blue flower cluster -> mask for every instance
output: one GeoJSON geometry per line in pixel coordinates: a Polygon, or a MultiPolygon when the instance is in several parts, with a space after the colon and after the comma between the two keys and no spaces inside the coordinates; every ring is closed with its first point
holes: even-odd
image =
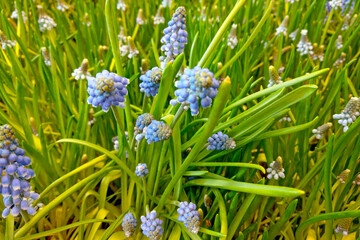
{"type": "Polygon", "coordinates": [[[160,83],[160,81],[162,77],[162,71],[160,68],[156,67],[155,67],[150,70],[149,70],[143,75],[141,75],[140,80],[143,82],[141,83],[140,84],[140,91],[145,93],[147,97],[153,96],[153,97],[157,95],[159,89],[160,83]]]}
{"type": "Polygon", "coordinates": [[[217,133],[212,135],[212,137],[209,137],[208,140],[209,145],[207,147],[208,150],[225,150],[234,149],[236,146],[236,144],[234,140],[227,135],[222,133],[223,132],[219,132],[217,133]]]}
{"type": "Polygon", "coordinates": [[[156,218],[157,214],[156,211],[152,211],[145,216],[141,216],[141,223],[142,221],[141,227],[143,234],[149,238],[151,240],[159,240],[161,237],[163,233],[163,230],[161,226],[163,221],[158,218],[156,218]]]}
{"type": "Polygon", "coordinates": [[[89,96],[87,101],[95,107],[101,106],[103,111],[107,112],[111,105],[118,106],[124,108],[125,106],[124,101],[125,103],[125,95],[127,95],[127,91],[126,87],[129,82],[127,78],[124,78],[117,75],[106,70],[105,70],[100,73],[97,73],[95,78],[93,77],[88,78],[88,90],[89,96]]]}
{"type": "Polygon", "coordinates": [[[352,124],[357,118],[360,114],[360,98],[354,97],[352,97],[349,101],[345,107],[345,109],[339,114],[334,114],[333,117],[334,119],[338,119],[338,123],[342,125],[343,125],[343,130],[345,133],[348,129],[350,124],[352,124]]]}
{"type": "Polygon", "coordinates": [[[139,163],[136,167],[136,168],[135,172],[138,177],[145,177],[148,173],[148,171],[146,163],[139,163]]]}
{"type": "Polygon", "coordinates": [[[150,125],[143,130],[143,136],[147,139],[147,143],[150,144],[153,142],[157,142],[166,140],[170,138],[172,133],[172,129],[168,125],[163,122],[155,120],[153,120],[150,125]]]}
{"type": "Polygon", "coordinates": [[[124,216],[122,224],[123,230],[125,234],[126,237],[130,237],[135,231],[137,225],[137,221],[131,212],[129,212],[124,216]]]}
{"type": "Polygon", "coordinates": [[[151,123],[154,119],[154,117],[153,115],[148,113],[145,113],[141,115],[137,118],[135,129],[134,127],[135,132],[140,133],[142,133],[145,127],[146,127],[151,124],[151,123]]]}
{"type": "Polygon", "coordinates": [[[217,95],[219,84],[218,80],[214,79],[214,74],[206,68],[203,69],[197,66],[192,69],[185,69],[183,76],[182,74],[180,80],[175,82],[175,86],[178,88],[175,92],[176,99],[172,99],[170,102],[171,105],[176,105],[177,103],[181,103],[185,105],[189,105],[191,110],[191,115],[197,115],[199,112],[199,98],[200,100],[201,106],[205,108],[210,106],[213,98],[217,95]]]}
{"type": "Polygon", "coordinates": [[[165,68],[166,64],[174,60],[176,56],[182,53],[187,42],[187,38],[186,25],[185,26],[186,20],[186,13],[184,7],[179,7],[175,12],[172,18],[168,23],[168,27],[164,28],[164,35],[161,39],[161,43],[163,43],[161,49],[164,53],[166,57],[162,56],[160,58],[162,68],[165,68]]]}
{"type": "Polygon", "coordinates": [[[342,14],[344,14],[350,5],[350,9],[349,12],[352,12],[354,8],[355,2],[354,0],[328,0],[325,6],[327,10],[327,12],[331,12],[332,9],[337,10],[337,9],[341,9],[342,14]]]}
{"type": "Polygon", "coordinates": [[[42,206],[40,205],[36,206],[36,207],[32,206],[33,201],[39,198],[39,194],[31,191],[31,186],[28,180],[29,180],[35,176],[34,171],[28,167],[31,163],[31,159],[25,155],[24,149],[20,148],[14,132],[11,126],[5,125],[0,128],[0,142],[0,155],[1,183],[1,192],[5,208],[2,213],[2,217],[6,218],[10,213],[14,216],[18,216],[21,210],[26,210],[30,215],[34,215],[36,212],[36,208],[42,206]]]}
{"type": "Polygon", "coordinates": [[[178,221],[183,222],[186,228],[191,232],[195,234],[197,234],[199,230],[200,226],[200,215],[198,211],[195,204],[191,202],[189,203],[186,201],[180,203],[180,207],[177,209],[178,215],[179,213],[178,221]]]}

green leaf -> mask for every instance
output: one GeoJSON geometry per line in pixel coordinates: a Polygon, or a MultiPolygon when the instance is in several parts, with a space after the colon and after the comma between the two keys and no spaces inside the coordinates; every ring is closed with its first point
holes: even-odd
{"type": "Polygon", "coordinates": [[[304,191],[293,188],[266,185],[250,183],[240,182],[229,180],[225,180],[203,179],[195,179],[187,182],[184,187],[198,186],[202,186],[211,187],[229,190],[254,194],[265,196],[274,197],[297,197],[304,194],[304,191]]]}

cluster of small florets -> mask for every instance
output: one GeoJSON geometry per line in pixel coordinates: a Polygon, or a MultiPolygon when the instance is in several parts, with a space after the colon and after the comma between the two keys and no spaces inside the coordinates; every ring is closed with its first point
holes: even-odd
{"type": "Polygon", "coordinates": [[[58,0],[58,4],[56,8],[61,11],[64,12],[69,8],[62,0],[58,0]]]}
{"type": "Polygon", "coordinates": [[[88,59],[84,59],[80,67],[74,70],[74,73],[73,71],[72,76],[77,80],[81,79],[83,80],[88,78],[92,76],[91,75],[88,71],[88,63],[89,65],[88,59]]]}
{"type": "Polygon", "coordinates": [[[350,218],[342,218],[344,219],[340,219],[339,223],[336,229],[335,230],[336,233],[339,233],[345,236],[347,236],[352,222],[352,219],[350,218]]]}
{"type": "MultiPolygon", "coordinates": [[[[150,144],[153,142],[157,142],[166,140],[170,138],[172,133],[172,129],[168,125],[163,122],[155,120],[153,120],[148,126],[143,129],[143,133],[141,135],[147,139],[147,143],[150,144]]],[[[140,135],[139,133],[138,137],[140,135]]],[[[143,137],[139,138],[136,139],[142,138],[143,137]]]]}
{"type": "Polygon", "coordinates": [[[127,44],[122,44],[120,47],[120,54],[123,56],[127,55],[127,56],[129,59],[135,57],[133,56],[137,56],[139,53],[139,51],[137,49],[133,39],[131,38],[133,37],[128,37],[127,40],[127,44]]]}
{"type": "Polygon", "coordinates": [[[5,34],[4,35],[2,31],[0,31],[0,38],[2,49],[4,49],[5,51],[6,47],[9,47],[10,48],[16,45],[16,41],[14,40],[15,41],[8,40],[7,36],[5,34]]]}
{"type": "Polygon", "coordinates": [[[124,78],[117,75],[106,70],[105,70],[100,73],[97,73],[95,78],[91,76],[88,80],[88,90],[89,96],[87,102],[95,107],[101,106],[103,111],[107,112],[111,105],[116,106],[123,108],[125,107],[125,95],[127,95],[127,91],[126,87],[129,82],[127,78],[124,78]]]}
{"type": "Polygon", "coordinates": [[[338,122],[339,124],[343,125],[343,130],[345,133],[348,129],[350,124],[354,122],[359,115],[360,107],[360,102],[359,98],[355,97],[352,97],[347,104],[344,110],[339,114],[332,115],[334,119],[339,119],[338,122]]]}
{"type": "Polygon", "coordinates": [[[46,15],[41,6],[38,6],[39,12],[39,17],[38,21],[39,27],[41,32],[45,32],[47,30],[49,31],[53,28],[57,26],[57,25],[54,21],[50,16],[46,15]]]}
{"type": "Polygon", "coordinates": [[[341,49],[343,46],[342,36],[340,35],[339,35],[336,42],[336,47],[337,49],[341,49]]]}
{"type": "Polygon", "coordinates": [[[284,175],[285,169],[283,167],[283,162],[281,157],[279,156],[276,160],[271,163],[269,168],[267,168],[267,172],[269,173],[267,176],[268,179],[272,179],[273,178],[277,180],[277,179],[281,178],[285,178],[285,173],[284,175]]]}
{"type": "Polygon", "coordinates": [[[296,39],[296,35],[297,35],[299,29],[296,29],[296,30],[289,34],[289,37],[294,41],[296,39]]]}
{"type": "Polygon", "coordinates": [[[280,26],[276,29],[276,33],[275,34],[276,36],[280,36],[282,32],[284,36],[287,34],[287,27],[289,16],[285,16],[285,17],[280,26]]]}
{"type": "Polygon", "coordinates": [[[342,6],[342,4],[343,0],[331,0],[327,1],[326,5],[331,9],[332,9],[336,10],[341,8],[342,6]]]}
{"type": "Polygon", "coordinates": [[[328,122],[330,123],[326,123],[322,125],[317,128],[312,130],[312,134],[313,132],[315,136],[317,139],[322,139],[325,133],[332,127],[332,123],[328,122]]]}
{"type": "Polygon", "coordinates": [[[131,212],[129,212],[124,216],[122,224],[123,230],[125,234],[126,237],[129,237],[134,234],[137,225],[137,221],[131,212]]]}
{"type": "Polygon", "coordinates": [[[200,226],[200,215],[198,210],[196,210],[196,205],[191,202],[189,203],[186,201],[182,202],[181,201],[179,208],[177,209],[178,215],[179,213],[178,221],[183,222],[186,228],[191,232],[195,234],[197,234],[199,230],[200,226]]]}
{"type": "Polygon", "coordinates": [[[324,57],[325,46],[323,45],[318,46],[317,42],[316,44],[315,42],[313,45],[314,49],[313,53],[314,52],[311,56],[311,57],[314,61],[319,60],[321,62],[323,61],[324,57]]]}
{"type": "Polygon", "coordinates": [[[310,54],[311,56],[313,53],[313,47],[311,41],[310,43],[307,37],[307,33],[308,31],[304,29],[304,30],[301,31],[301,37],[300,41],[297,46],[297,51],[301,52],[300,53],[300,55],[310,54]]]}
{"type": "Polygon", "coordinates": [[[136,124],[134,129],[135,131],[135,133],[142,133],[145,127],[149,126],[154,119],[154,117],[153,115],[148,113],[145,113],[141,115],[137,118],[136,124]]]}
{"type": "Polygon", "coordinates": [[[162,68],[165,68],[166,64],[174,60],[176,56],[182,53],[187,42],[187,35],[185,21],[186,23],[186,13],[184,7],[179,7],[175,12],[172,18],[168,23],[168,27],[163,30],[164,35],[161,39],[161,43],[164,43],[161,47],[161,51],[163,51],[165,55],[160,57],[161,65],[162,68]]]}
{"type": "Polygon", "coordinates": [[[32,206],[33,202],[34,201],[39,198],[39,194],[31,191],[31,186],[28,181],[35,176],[34,171],[29,168],[31,161],[29,157],[25,156],[25,152],[24,149],[20,148],[14,132],[11,126],[5,125],[0,128],[0,146],[0,155],[1,183],[1,193],[3,197],[5,208],[2,213],[2,217],[5,218],[11,213],[15,217],[19,215],[21,210],[27,211],[30,215],[34,215],[36,213],[36,209],[41,206],[40,204],[36,206],[32,206]]]}
{"type": "Polygon", "coordinates": [[[124,1],[125,0],[118,0],[117,7],[118,11],[119,10],[125,11],[126,9],[126,5],[124,1]]]}
{"type": "Polygon", "coordinates": [[[165,19],[163,15],[163,7],[161,4],[158,9],[157,13],[153,19],[154,25],[159,25],[157,24],[165,23],[165,19]]]}
{"type": "Polygon", "coordinates": [[[41,48],[43,59],[44,57],[44,61],[45,65],[50,66],[51,66],[51,60],[50,55],[46,47],[43,47],[41,48]]]}
{"type": "Polygon", "coordinates": [[[197,115],[199,112],[199,99],[201,99],[201,106],[205,108],[210,106],[213,98],[217,95],[219,84],[218,80],[214,79],[214,74],[206,68],[202,69],[198,66],[194,67],[196,68],[191,69],[187,68],[184,73],[181,77],[180,80],[175,82],[175,86],[178,88],[175,92],[175,96],[178,98],[170,101],[170,105],[175,105],[179,103],[190,107],[192,115],[197,115]]]}
{"type": "Polygon", "coordinates": [[[145,24],[145,20],[146,21],[144,16],[143,15],[143,10],[141,9],[140,8],[138,14],[136,18],[136,23],[140,25],[141,25],[145,24]]]}
{"type": "Polygon", "coordinates": [[[345,169],[345,170],[341,172],[339,176],[337,176],[337,179],[341,182],[339,183],[343,183],[344,184],[349,176],[350,171],[351,172],[349,169],[345,169]]]}
{"type": "MultiPolygon", "coordinates": [[[[13,19],[19,19],[18,11],[16,7],[15,10],[12,12],[11,17],[13,19]]],[[[23,21],[24,21],[25,24],[27,21],[26,13],[23,11],[21,13],[23,21]]]]}
{"type": "Polygon", "coordinates": [[[350,12],[352,12],[355,4],[355,1],[353,0],[328,0],[325,5],[327,12],[329,12],[334,9],[335,10],[341,9],[342,14],[344,14],[350,5],[349,13],[350,12]]]}
{"type": "Polygon", "coordinates": [[[150,70],[149,70],[143,75],[141,75],[140,80],[143,82],[139,84],[140,88],[140,91],[145,93],[147,97],[153,96],[153,97],[157,95],[159,89],[160,83],[160,81],[162,77],[162,71],[160,68],[156,67],[155,67],[150,70]]]}
{"type": "Polygon", "coordinates": [[[135,174],[139,177],[145,177],[148,173],[148,171],[146,163],[139,163],[136,167],[135,174]]]}
{"type": "Polygon", "coordinates": [[[284,82],[282,80],[281,82],[281,77],[279,75],[277,70],[276,70],[274,66],[270,66],[269,69],[270,80],[269,81],[268,87],[273,87],[271,86],[279,84],[284,82]]]}
{"type": "Polygon", "coordinates": [[[213,136],[208,138],[208,143],[207,150],[227,150],[234,149],[236,146],[236,144],[234,140],[227,135],[222,133],[223,132],[218,132],[218,133],[211,135],[213,136]]]}
{"type": "Polygon", "coordinates": [[[161,226],[163,221],[158,218],[156,218],[157,214],[156,211],[152,211],[145,216],[141,216],[141,223],[142,221],[141,227],[143,234],[149,238],[151,240],[159,240],[161,237],[163,233],[163,230],[161,226]]]}
{"type": "Polygon", "coordinates": [[[228,47],[229,45],[231,49],[234,49],[238,43],[238,39],[236,34],[236,30],[237,26],[236,24],[233,24],[231,30],[231,31],[228,36],[227,43],[228,47]]]}

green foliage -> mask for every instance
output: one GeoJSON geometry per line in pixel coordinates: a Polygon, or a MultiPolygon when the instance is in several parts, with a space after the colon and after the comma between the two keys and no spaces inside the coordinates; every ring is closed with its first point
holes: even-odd
{"type": "Polygon", "coordinates": [[[163,239],[305,239],[314,232],[318,239],[341,239],[341,235],[333,232],[341,219],[353,218],[348,232],[354,239],[359,237],[360,197],[358,185],[354,184],[360,170],[360,122],[359,117],[345,133],[332,115],[342,111],[351,97],[359,97],[360,80],[360,32],[359,1],[343,10],[326,10],[326,0],[275,1],[271,0],[174,1],[172,5],[163,9],[165,23],[154,25],[153,20],[161,1],[144,1],[126,0],[126,11],[116,9],[116,0],[85,1],[79,0],[62,1],[70,7],[64,12],[57,10],[58,1],[0,1],[1,16],[0,29],[7,38],[16,41],[16,46],[0,49],[0,125],[9,124],[13,127],[20,144],[31,159],[36,176],[31,182],[32,188],[39,194],[44,207],[33,216],[9,217],[0,221],[0,234],[7,239],[46,239],[51,236],[60,239],[124,239],[125,235],[121,226],[124,215],[130,211],[134,214],[138,224],[133,239],[144,239],[140,227],[140,217],[154,209],[163,223],[163,239]],[[140,77],[146,70],[160,66],[162,32],[178,6],[185,6],[188,43],[181,54],[163,70],[158,95],[154,97],[148,97],[139,89],[140,77]],[[173,107],[168,101],[174,98],[175,82],[187,67],[207,67],[221,83],[217,94],[209,108],[202,108],[196,117],[179,104],[173,107]],[[108,113],[87,103],[87,79],[76,80],[70,75],[87,58],[89,63],[89,73],[93,76],[105,69],[130,79],[124,109],[113,106],[108,113]],[[162,142],[147,144],[146,140],[136,141],[134,128],[138,115],[151,112],[156,120],[166,122],[172,129],[171,138],[162,142]],[[177,207],[183,201],[193,202],[204,214],[198,234],[191,233],[178,218],[177,207]],[[221,130],[236,142],[236,148],[227,150],[206,150],[208,138],[221,130]],[[46,14],[53,18],[57,26],[50,31],[40,32],[38,20],[40,13],[36,6],[40,3],[46,14]],[[267,179],[267,170],[278,155],[282,157],[285,178],[267,179]],[[308,30],[307,37],[314,47],[314,54],[301,55],[297,50],[302,28],[308,30]],[[121,38],[131,36],[139,53],[131,58],[121,53],[121,47],[129,43],[121,38]],[[271,74],[268,67],[272,65],[279,70],[282,83],[267,87],[271,74]],[[334,125],[318,140],[311,131],[328,122],[334,125]],[[150,173],[143,179],[134,174],[137,163],[146,163],[150,173]],[[227,44],[232,24],[237,24],[236,35],[238,42],[233,49],[227,44]],[[287,34],[275,35],[276,29],[288,14],[287,34]],[[136,18],[141,7],[147,22],[143,25],[136,24],[136,18]],[[52,66],[45,65],[42,47],[47,48],[52,66]],[[351,171],[343,184],[337,178],[346,168],[351,171]],[[16,3],[19,14],[19,19],[10,18],[16,3]],[[212,200],[212,206],[205,206],[204,198],[206,193],[212,200]],[[119,150],[114,150],[112,138],[118,136],[119,150]],[[337,46],[338,35],[342,36],[343,46],[339,50],[337,46]],[[320,45],[324,45],[322,62],[316,57],[321,53],[320,45]],[[293,41],[288,35],[298,29],[296,37],[293,41]],[[343,28],[348,20],[348,29],[343,28]]]}

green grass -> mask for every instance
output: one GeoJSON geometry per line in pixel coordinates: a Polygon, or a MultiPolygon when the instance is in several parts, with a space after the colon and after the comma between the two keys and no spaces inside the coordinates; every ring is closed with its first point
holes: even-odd
{"type": "MultiPolygon", "coordinates": [[[[356,1],[353,11],[334,10],[328,13],[325,9],[326,0],[301,0],[292,4],[283,0],[245,0],[177,1],[164,9],[165,24],[153,25],[153,19],[161,1],[143,1],[127,0],[127,11],[116,10],[116,0],[85,1],[77,0],[65,2],[71,7],[64,13],[56,9],[57,1],[41,1],[43,9],[58,25],[50,31],[40,32],[38,23],[39,13],[37,6],[40,1],[0,1],[0,29],[9,39],[17,41],[16,47],[0,49],[0,124],[10,124],[14,129],[20,145],[31,159],[36,176],[31,181],[32,188],[39,194],[44,207],[34,215],[0,220],[0,234],[7,239],[46,239],[51,236],[61,239],[123,239],[122,220],[127,211],[133,212],[138,222],[133,239],[146,239],[141,232],[139,218],[155,208],[163,224],[163,239],[305,239],[313,233],[319,239],[341,239],[342,235],[333,232],[342,218],[353,218],[348,234],[354,239],[360,238],[360,189],[351,183],[360,172],[360,122],[359,117],[345,133],[332,115],[342,111],[351,97],[358,97],[360,89],[360,16],[360,2],[356,1]],[[216,97],[209,108],[201,108],[198,116],[192,116],[179,105],[173,106],[168,103],[174,96],[174,82],[187,66],[193,67],[197,65],[208,68],[219,79],[223,80],[216,97]],[[178,6],[184,6],[187,14],[186,25],[188,41],[183,53],[164,69],[157,97],[146,97],[139,89],[140,76],[145,70],[159,65],[162,32],[178,6]],[[125,109],[113,107],[107,112],[103,112],[100,107],[93,109],[87,102],[87,80],[74,80],[71,74],[85,58],[89,59],[89,71],[93,76],[105,69],[130,79],[125,109]],[[166,122],[173,129],[171,138],[162,142],[147,144],[144,139],[135,146],[133,141],[136,118],[143,113],[152,113],[156,119],[166,122]],[[178,202],[190,201],[203,210],[203,221],[198,235],[189,232],[177,218],[178,202]],[[325,46],[323,61],[315,60],[308,55],[301,55],[297,50],[301,29],[307,29],[309,42],[325,46]],[[207,150],[205,146],[209,137],[221,130],[236,141],[236,149],[219,151],[207,150]],[[130,59],[120,53],[118,36],[121,26],[125,36],[132,36],[139,53],[130,59]],[[266,179],[266,169],[278,156],[282,156],[285,178],[280,180],[266,179]],[[312,129],[330,121],[334,124],[321,140],[314,140],[312,129]],[[271,65],[281,70],[281,84],[267,87],[270,78],[268,69],[271,65]],[[227,44],[227,38],[233,24],[238,24],[236,32],[239,43],[233,50],[227,44]],[[143,180],[134,173],[137,163],[148,163],[149,175],[143,180]],[[289,18],[286,35],[275,36],[276,29],[287,14],[289,18]],[[15,2],[19,12],[24,10],[27,21],[10,18],[15,2]],[[139,8],[143,9],[147,23],[142,25],[135,24],[139,8]],[[351,169],[347,180],[343,185],[336,178],[344,169],[351,169]],[[41,50],[45,46],[50,54],[51,66],[45,65],[41,50]],[[210,209],[204,206],[205,193],[214,201],[210,209]],[[112,139],[119,136],[119,150],[115,152],[112,139]],[[347,12],[352,23],[342,30],[347,12]],[[343,48],[336,49],[338,35],[342,36],[343,48]],[[288,35],[300,28],[294,41],[288,35]],[[346,54],[343,62],[335,66],[342,53],[346,54]],[[292,121],[278,121],[284,117],[289,117],[292,121]]],[[[0,209],[5,209],[1,200],[0,209]]]]}

